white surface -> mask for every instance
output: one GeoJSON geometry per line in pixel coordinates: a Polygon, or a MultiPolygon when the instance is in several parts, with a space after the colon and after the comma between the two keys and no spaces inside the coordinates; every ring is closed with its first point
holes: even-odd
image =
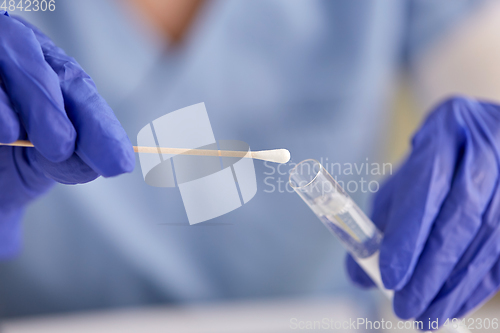
{"type": "MultiPolygon", "coordinates": [[[[183,307],[161,307],[115,311],[107,311],[14,320],[4,322],[0,329],[1,333],[84,333],[116,332],[125,333],[134,332],[149,333],[164,332],[187,333],[237,333],[242,332],[255,333],[266,332],[272,333],[302,331],[298,329],[290,329],[290,319],[295,318],[302,321],[320,320],[327,318],[340,321],[359,316],[363,316],[352,301],[337,298],[333,299],[285,300],[225,303],[183,307]]],[[[338,332],[352,332],[356,330],[334,330],[338,332]]]]}
{"type": "MultiPolygon", "coordinates": [[[[135,309],[92,312],[3,321],[0,326],[0,333],[90,333],[130,333],[134,332],[149,333],[165,332],[188,333],[271,333],[306,331],[317,331],[319,330],[294,329],[290,328],[290,319],[295,318],[301,321],[315,321],[325,318],[337,321],[342,321],[366,316],[353,301],[340,298],[328,299],[289,299],[261,301],[231,302],[183,307],[154,307],[135,309]]],[[[500,304],[494,299],[467,318],[498,318],[500,304]]],[[[379,318],[396,324],[398,320],[392,312],[391,302],[387,300],[381,300],[379,318]]],[[[404,333],[416,333],[421,331],[406,329],[399,329],[395,327],[390,330],[377,330],[381,332],[404,333]]],[[[362,333],[364,330],[341,330],[324,329],[318,331],[352,332],[362,333]]],[[[476,329],[473,333],[482,333],[495,332],[495,329],[476,329]]]]}
{"type": "MultiPolygon", "coordinates": [[[[499,300],[494,298],[489,302],[476,311],[469,314],[466,318],[468,321],[470,317],[475,320],[484,320],[487,318],[490,320],[496,318],[500,319],[500,307],[499,300]]],[[[390,321],[395,322],[399,319],[394,315],[391,302],[385,299],[380,306],[381,310],[380,316],[390,321]]],[[[399,329],[395,328],[386,332],[397,333],[423,333],[417,330],[399,329]]],[[[489,333],[498,332],[498,329],[488,328],[490,329],[486,329],[475,329],[468,332],[476,333],[489,333]]],[[[440,330],[439,333],[449,333],[442,330],[440,330]]],[[[467,332],[462,330],[461,332],[467,332]]]]}

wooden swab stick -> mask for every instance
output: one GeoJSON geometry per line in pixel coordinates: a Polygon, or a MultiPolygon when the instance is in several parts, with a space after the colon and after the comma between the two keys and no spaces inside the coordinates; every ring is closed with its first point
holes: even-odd
{"type": "MultiPolygon", "coordinates": [[[[286,149],[278,149],[248,152],[244,151],[209,150],[203,149],[166,148],[135,146],[133,147],[136,153],[151,153],[156,154],[160,153],[165,154],[179,155],[182,154],[186,155],[207,156],[236,157],[257,159],[277,163],[287,163],[290,159],[290,152],[286,149]]],[[[30,141],[19,140],[12,143],[6,144],[0,143],[0,145],[24,147],[35,147],[30,141]]]]}

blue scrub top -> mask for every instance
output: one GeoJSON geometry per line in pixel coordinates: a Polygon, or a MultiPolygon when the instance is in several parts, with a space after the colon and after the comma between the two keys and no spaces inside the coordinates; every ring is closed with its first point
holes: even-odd
{"type": "MultiPolygon", "coordinates": [[[[409,63],[442,33],[470,10],[473,1],[390,0],[384,1],[293,1],[289,0],[211,1],[206,4],[182,47],[174,48],[147,36],[135,23],[140,19],[113,1],[94,0],[57,2],[55,12],[23,14],[26,18],[42,29],[86,69],[114,110],[134,144],[139,130],[149,122],[167,113],[195,103],[205,102],[216,139],[236,139],[249,143],[252,149],[289,148],[293,164],[310,157],[329,163],[374,163],[387,125],[387,103],[391,90],[391,81],[403,63],[409,63]]],[[[346,294],[355,297],[362,294],[347,282],[343,264],[344,250],[286,184],[290,165],[279,166],[255,161],[259,191],[248,204],[226,215],[196,226],[189,226],[178,189],[149,187],[143,180],[139,164],[133,173],[111,179],[101,179],[82,186],[60,186],[30,207],[24,222],[24,250],[16,260],[0,263],[0,306],[4,316],[12,316],[116,306],[261,297],[346,294]]],[[[365,208],[369,192],[359,190],[351,195],[365,208]]],[[[373,180],[375,175],[340,175],[341,180],[373,180]]]]}

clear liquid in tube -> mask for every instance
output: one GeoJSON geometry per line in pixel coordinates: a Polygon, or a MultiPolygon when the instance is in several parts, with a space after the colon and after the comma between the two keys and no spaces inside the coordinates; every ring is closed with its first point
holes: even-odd
{"type": "Polygon", "coordinates": [[[349,197],[346,197],[339,193],[335,192],[314,199],[315,206],[311,207],[318,216],[324,225],[341,240],[350,251],[359,258],[366,258],[374,254],[379,248],[382,237],[381,233],[349,197]]]}

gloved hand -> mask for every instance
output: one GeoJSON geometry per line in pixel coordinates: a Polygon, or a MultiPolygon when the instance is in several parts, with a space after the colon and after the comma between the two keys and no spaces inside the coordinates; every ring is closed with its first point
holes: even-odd
{"type": "Polygon", "coordinates": [[[0,146],[0,258],[5,258],[17,252],[20,244],[20,220],[25,206],[30,202],[47,191],[56,181],[67,185],[88,182],[100,176],[109,177],[132,171],[135,163],[134,153],[129,139],[110,108],[98,93],[92,80],[75,61],[54,45],[52,41],[35,28],[17,18],[9,17],[6,12],[0,11],[0,142],[9,143],[19,139],[29,139],[36,148],[27,148],[0,146]]]}
{"type": "MultiPolygon", "coordinates": [[[[425,330],[429,320],[438,319],[441,326],[447,318],[458,318],[484,302],[498,290],[500,285],[500,122],[500,106],[465,98],[453,98],[440,105],[431,113],[413,139],[411,154],[399,170],[381,189],[375,198],[372,220],[385,233],[380,250],[380,267],[382,279],[386,288],[396,290],[393,303],[395,314],[404,319],[415,318],[423,321],[425,330]]],[[[358,284],[366,287],[374,285],[352,258],[347,257],[347,266],[350,277],[358,284]]]]}

